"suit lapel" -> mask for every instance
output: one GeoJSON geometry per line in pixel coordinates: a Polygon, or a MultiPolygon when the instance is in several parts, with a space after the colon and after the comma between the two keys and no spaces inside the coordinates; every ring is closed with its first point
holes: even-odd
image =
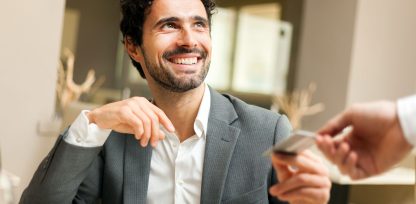
{"type": "Polygon", "coordinates": [[[146,148],[142,148],[134,137],[135,136],[127,135],[126,138],[126,146],[125,151],[124,160],[123,196],[124,200],[123,203],[128,204],[146,203],[147,194],[149,178],[151,157],[152,153],[152,149],[149,144],[146,148]]]}
{"type": "Polygon", "coordinates": [[[231,126],[231,123],[237,119],[237,115],[232,104],[223,96],[211,89],[211,106],[208,124],[208,128],[206,138],[206,142],[203,171],[201,193],[201,204],[220,203],[222,198],[222,194],[224,187],[228,171],[228,167],[241,129],[231,126]]]}

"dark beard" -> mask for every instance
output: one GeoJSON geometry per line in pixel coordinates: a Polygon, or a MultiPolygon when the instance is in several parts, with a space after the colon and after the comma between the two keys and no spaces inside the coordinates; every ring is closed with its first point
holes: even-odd
{"type": "MultiPolygon", "coordinates": [[[[146,65],[148,71],[151,76],[160,86],[169,91],[180,93],[199,87],[205,79],[209,69],[210,63],[204,64],[202,68],[198,74],[194,77],[189,80],[183,80],[176,78],[174,73],[170,70],[165,67],[157,67],[149,61],[143,48],[142,50],[144,55],[144,61],[146,65]]],[[[168,60],[170,56],[177,54],[190,53],[199,53],[204,61],[206,60],[206,53],[198,49],[192,49],[178,48],[174,50],[167,52],[163,54],[163,59],[168,60]]]]}

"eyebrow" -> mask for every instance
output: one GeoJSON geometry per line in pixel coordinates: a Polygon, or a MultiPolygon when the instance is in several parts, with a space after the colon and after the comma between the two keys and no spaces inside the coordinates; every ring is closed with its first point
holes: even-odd
{"type": "Polygon", "coordinates": [[[175,17],[166,17],[168,18],[163,18],[157,21],[155,25],[154,24],[154,28],[159,26],[165,23],[170,22],[178,22],[179,20],[179,18],[175,17]]]}
{"type": "Polygon", "coordinates": [[[192,19],[194,19],[196,21],[201,21],[207,24],[208,24],[208,20],[206,18],[199,16],[193,16],[192,19]]]}
{"type": "MultiPolygon", "coordinates": [[[[162,18],[156,22],[155,26],[154,24],[154,28],[155,28],[165,23],[172,22],[177,22],[181,20],[177,17],[165,17],[167,18],[162,18]]],[[[197,16],[192,16],[192,19],[196,21],[201,21],[207,24],[208,24],[208,20],[205,18],[201,16],[195,15],[197,16]]]]}

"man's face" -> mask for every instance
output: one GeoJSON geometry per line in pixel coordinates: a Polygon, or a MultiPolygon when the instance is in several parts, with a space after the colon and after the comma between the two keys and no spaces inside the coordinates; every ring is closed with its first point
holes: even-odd
{"type": "Polygon", "coordinates": [[[149,13],[143,25],[143,43],[140,47],[142,52],[143,57],[141,62],[147,79],[149,74],[157,83],[166,89],[176,92],[184,92],[197,87],[203,82],[208,71],[211,57],[211,41],[209,24],[207,15],[201,0],[155,0],[152,5],[149,13]]]}

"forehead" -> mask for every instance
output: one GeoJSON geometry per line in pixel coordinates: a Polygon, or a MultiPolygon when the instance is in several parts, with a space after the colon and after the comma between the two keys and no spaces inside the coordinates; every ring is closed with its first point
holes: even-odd
{"type": "Polygon", "coordinates": [[[146,21],[153,22],[157,21],[160,19],[170,17],[176,17],[180,19],[185,19],[190,18],[196,16],[200,16],[207,19],[207,14],[204,6],[201,0],[154,0],[151,7],[150,12],[147,17],[146,21]]]}

